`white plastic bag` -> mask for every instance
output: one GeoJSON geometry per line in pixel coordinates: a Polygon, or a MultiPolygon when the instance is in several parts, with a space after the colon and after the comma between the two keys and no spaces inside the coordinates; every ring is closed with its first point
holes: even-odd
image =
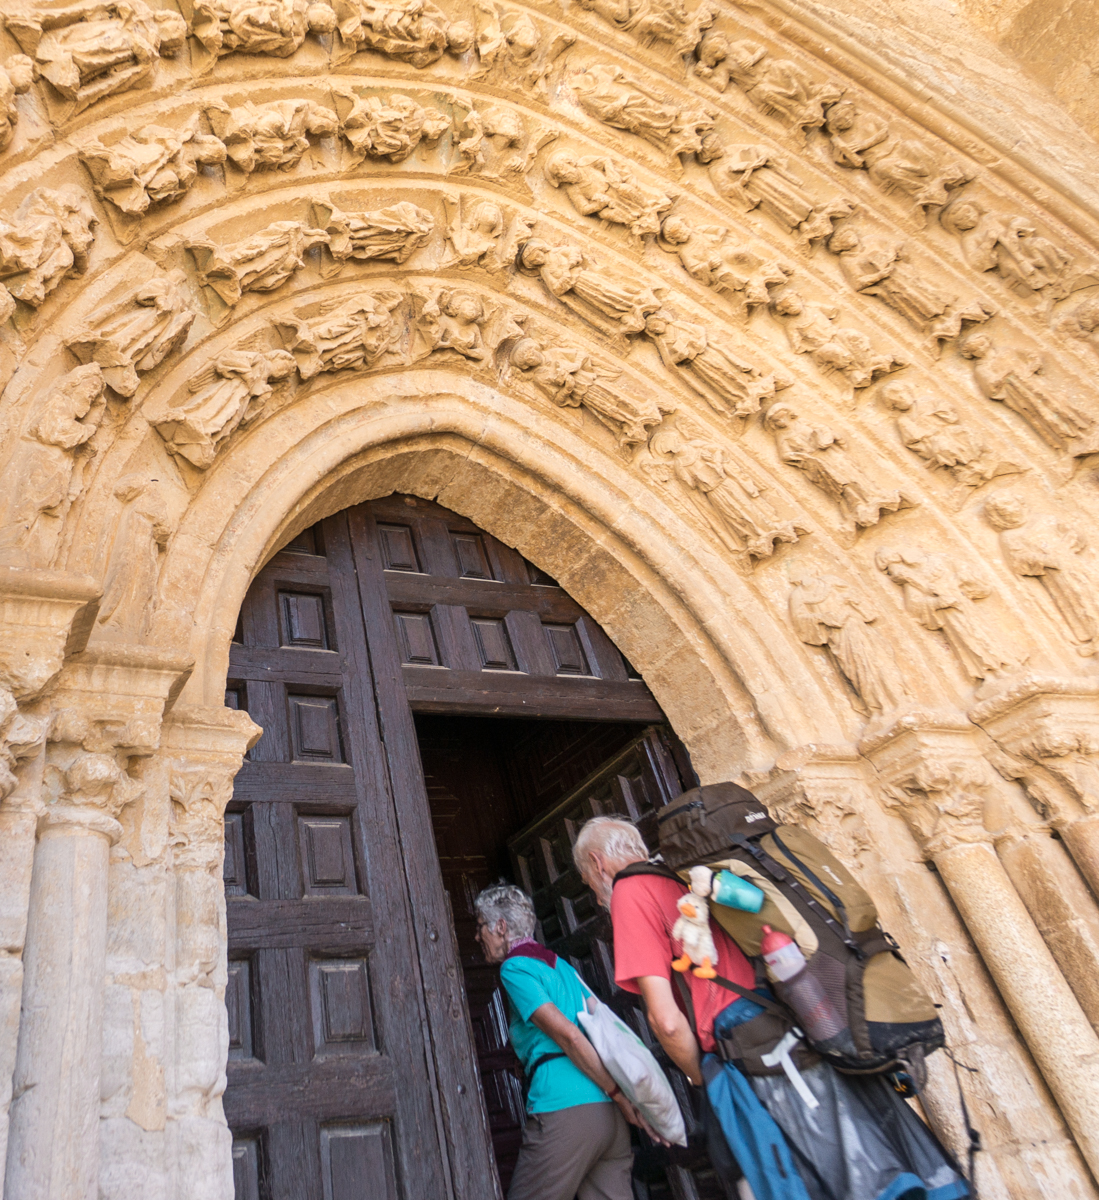
{"type": "Polygon", "coordinates": [[[687,1138],[683,1117],[671,1086],[659,1063],[637,1035],[617,1017],[610,1008],[589,992],[585,1009],[577,1014],[578,1023],[599,1056],[608,1072],[628,1098],[639,1110],[654,1131],[671,1143],[686,1146],[687,1138]]]}

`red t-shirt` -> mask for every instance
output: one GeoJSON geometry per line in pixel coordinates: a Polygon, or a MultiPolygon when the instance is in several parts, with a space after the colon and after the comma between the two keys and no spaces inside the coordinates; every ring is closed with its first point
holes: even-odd
{"type": "MultiPolygon", "coordinates": [[[[682,943],[672,941],[671,930],[679,915],[676,902],[688,889],[686,885],[660,876],[636,875],[616,883],[612,892],[611,913],[614,935],[615,977],[619,986],[635,994],[641,992],[635,980],[643,976],[672,977],[671,961],[682,953],[682,943]]],[[[695,1012],[698,1036],[703,1052],[714,1049],[713,1024],[718,1013],[739,997],[712,981],[701,979],[689,971],[682,976],[688,984],[695,1012]]],[[[712,920],[711,929],[718,954],[717,970],[720,975],[748,989],[755,987],[754,969],[736,943],[712,920]]],[[[673,994],[680,1008],[684,1009],[678,986],[673,983],[673,994]]]]}

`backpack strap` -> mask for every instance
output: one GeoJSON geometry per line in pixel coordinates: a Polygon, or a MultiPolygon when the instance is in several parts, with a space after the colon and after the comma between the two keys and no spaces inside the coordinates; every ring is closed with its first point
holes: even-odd
{"type": "Polygon", "coordinates": [[[612,886],[621,880],[640,875],[648,875],[669,878],[683,886],[687,886],[682,878],[673,870],[665,864],[651,861],[632,862],[617,873],[612,882],[612,886]]]}
{"type": "Polygon", "coordinates": [[[523,1090],[523,1101],[525,1109],[534,1078],[538,1069],[549,1061],[568,1057],[563,1051],[544,1053],[534,1060],[529,1066],[524,1069],[525,1083],[523,1090]]]}

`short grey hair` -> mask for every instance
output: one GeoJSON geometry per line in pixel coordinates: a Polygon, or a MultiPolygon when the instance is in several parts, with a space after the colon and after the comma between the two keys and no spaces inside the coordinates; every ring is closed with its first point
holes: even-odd
{"type": "Polygon", "coordinates": [[[583,826],[573,847],[573,858],[576,866],[583,876],[587,868],[592,850],[600,852],[612,863],[623,864],[650,858],[649,851],[637,827],[623,817],[597,816],[588,820],[583,826]]]}
{"type": "Polygon", "coordinates": [[[532,937],[535,929],[536,918],[532,900],[523,890],[512,884],[500,883],[482,890],[474,901],[474,907],[477,915],[491,930],[502,920],[506,922],[509,943],[532,937]]]}

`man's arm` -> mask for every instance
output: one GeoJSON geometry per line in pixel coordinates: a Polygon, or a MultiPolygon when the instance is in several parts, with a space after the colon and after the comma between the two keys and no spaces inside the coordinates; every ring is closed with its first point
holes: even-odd
{"type": "Polygon", "coordinates": [[[662,976],[642,976],[635,979],[645,1003],[649,1025],[663,1048],[672,1060],[687,1076],[691,1083],[697,1086],[703,1083],[699,1047],[686,1017],[675,1002],[670,981],[662,976]]]}

